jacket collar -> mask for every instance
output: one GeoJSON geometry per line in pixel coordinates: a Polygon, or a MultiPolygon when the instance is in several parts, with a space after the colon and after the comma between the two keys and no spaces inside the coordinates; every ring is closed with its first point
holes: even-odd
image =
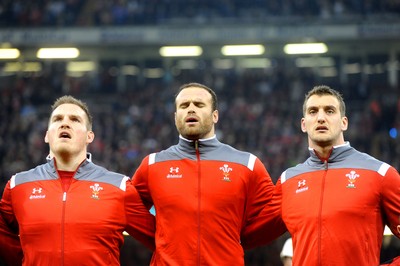
{"type": "MultiPolygon", "coordinates": [[[[331,153],[328,159],[328,163],[337,162],[343,160],[346,156],[345,157],[346,152],[347,152],[353,149],[348,141],[343,144],[335,146],[333,146],[331,153]]],[[[315,163],[324,163],[316,153],[314,149],[310,148],[309,147],[310,160],[315,163]]]]}
{"type": "Polygon", "coordinates": [[[216,137],[216,135],[210,138],[205,139],[193,140],[189,140],[180,135],[178,145],[178,149],[184,152],[191,153],[195,153],[196,151],[196,144],[200,153],[201,154],[207,152],[216,148],[221,145],[221,143],[216,137]]]}
{"type": "MultiPolygon", "coordinates": [[[[56,174],[57,172],[56,166],[55,163],[55,158],[50,156],[50,153],[46,158],[48,165],[50,169],[49,169],[51,173],[56,174]]],[[[86,158],[86,160],[85,160],[81,163],[76,171],[78,173],[80,172],[82,168],[91,164],[92,162],[92,157],[91,153],[87,153],[86,158]]]]}

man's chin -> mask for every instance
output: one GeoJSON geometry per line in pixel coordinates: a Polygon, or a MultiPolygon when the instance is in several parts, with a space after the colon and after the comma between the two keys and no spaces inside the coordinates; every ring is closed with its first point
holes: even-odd
{"type": "Polygon", "coordinates": [[[184,130],[181,135],[185,138],[191,140],[196,140],[200,138],[201,136],[200,132],[198,132],[200,131],[194,128],[190,128],[185,130],[184,130]]]}
{"type": "Polygon", "coordinates": [[[66,143],[61,144],[63,145],[57,145],[57,146],[54,150],[53,148],[53,152],[54,154],[63,155],[67,155],[72,153],[71,147],[72,146],[66,143]]]}
{"type": "Polygon", "coordinates": [[[188,135],[183,135],[183,137],[189,140],[196,140],[200,139],[200,138],[198,134],[186,134],[188,135]]]}

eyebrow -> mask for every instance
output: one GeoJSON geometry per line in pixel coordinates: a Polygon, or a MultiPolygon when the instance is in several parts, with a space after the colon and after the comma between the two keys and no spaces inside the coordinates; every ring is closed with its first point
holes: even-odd
{"type": "Polygon", "coordinates": [[[307,106],[307,110],[312,109],[319,109],[321,107],[324,109],[340,109],[333,105],[327,105],[319,106],[313,105],[308,107],[307,106]]]}
{"type": "Polygon", "coordinates": [[[76,119],[83,120],[83,118],[81,116],[72,114],[54,114],[51,119],[52,120],[56,119],[57,118],[61,118],[66,116],[70,118],[74,118],[76,119]]]}

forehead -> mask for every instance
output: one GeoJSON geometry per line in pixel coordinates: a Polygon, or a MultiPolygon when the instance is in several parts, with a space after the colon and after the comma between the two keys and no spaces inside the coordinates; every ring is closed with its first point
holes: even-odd
{"type": "Polygon", "coordinates": [[[52,118],[53,116],[62,115],[71,115],[85,117],[85,113],[83,109],[82,109],[78,106],[74,104],[70,104],[68,103],[66,104],[62,104],[55,109],[52,113],[52,118]]]}
{"type": "Polygon", "coordinates": [[[307,100],[306,104],[306,108],[317,107],[333,106],[334,107],[339,108],[339,101],[335,96],[329,95],[313,95],[307,100]]]}
{"type": "Polygon", "coordinates": [[[195,101],[204,100],[211,100],[211,94],[206,90],[202,88],[194,87],[189,87],[184,89],[177,95],[176,99],[177,103],[178,101],[197,100],[195,101]]]}

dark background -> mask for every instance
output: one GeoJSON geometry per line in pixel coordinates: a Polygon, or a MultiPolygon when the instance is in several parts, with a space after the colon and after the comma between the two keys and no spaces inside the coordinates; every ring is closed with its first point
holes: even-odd
{"type": "MultiPolygon", "coordinates": [[[[145,155],[177,143],[177,135],[173,119],[175,91],[184,83],[193,81],[203,83],[215,89],[219,97],[220,120],[216,127],[219,139],[238,148],[252,152],[262,160],[275,183],[283,170],[307,158],[307,139],[299,128],[304,94],[315,85],[326,84],[342,92],[346,102],[350,124],[345,136],[354,147],[400,169],[400,102],[399,75],[400,5],[398,1],[384,0],[321,1],[313,0],[295,1],[227,0],[221,1],[101,0],[45,0],[30,2],[2,0],[0,4],[0,39],[3,47],[18,47],[23,55],[18,59],[0,61],[0,187],[1,191],[10,177],[15,173],[45,162],[49,147],[43,142],[51,105],[56,98],[65,94],[71,94],[87,102],[93,114],[95,141],[89,147],[94,162],[107,168],[131,176],[145,155]],[[286,42],[324,41],[328,44],[329,52],[322,55],[286,55],[281,50],[286,42]],[[35,50],[45,46],[77,46],[81,51],[80,58],[71,60],[43,60],[35,57],[35,50]],[[219,52],[221,44],[238,44],[261,43],[266,45],[266,54],[259,56],[237,57],[223,57],[219,52]],[[198,44],[203,47],[203,55],[195,58],[162,58],[157,51],[161,45],[198,44]],[[96,69],[89,71],[71,72],[68,67],[70,61],[93,61],[96,69]],[[260,67],[244,67],[246,59],[264,59],[270,64],[260,67]],[[26,65],[33,62],[40,66],[40,70],[29,70],[26,65]],[[10,71],[10,63],[19,63],[19,68],[10,71]]],[[[279,253],[287,234],[269,245],[246,252],[246,265],[280,265],[279,253]]],[[[121,265],[148,265],[151,253],[127,236],[121,255],[121,265]]],[[[389,235],[383,240],[382,261],[399,255],[400,245],[398,238],[389,235]]]]}

